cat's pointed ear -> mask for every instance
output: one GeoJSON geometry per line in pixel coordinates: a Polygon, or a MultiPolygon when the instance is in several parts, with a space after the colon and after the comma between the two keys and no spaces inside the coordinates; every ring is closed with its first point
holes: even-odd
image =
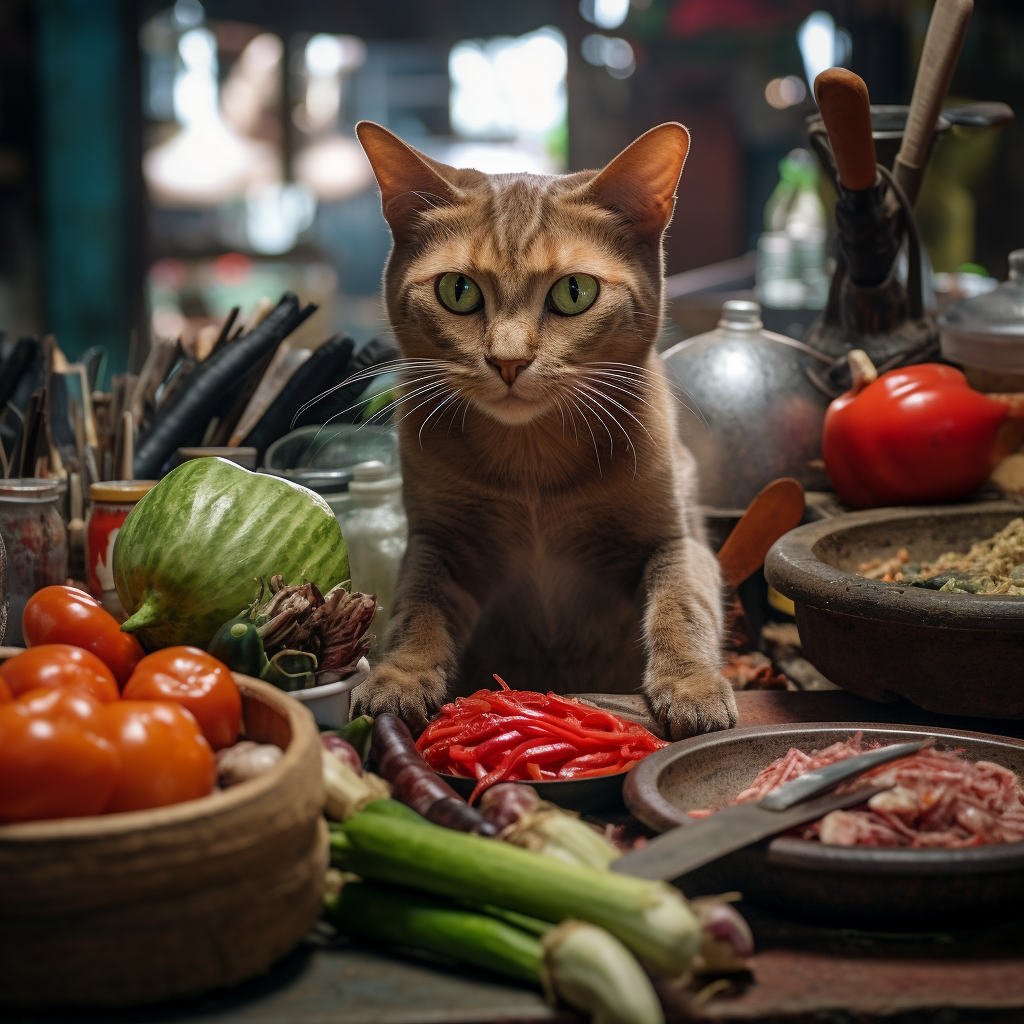
{"type": "Polygon", "coordinates": [[[381,192],[383,214],[389,225],[396,240],[404,240],[413,234],[417,215],[429,209],[451,204],[457,199],[458,191],[444,176],[452,170],[413,148],[384,127],[369,121],[361,121],[356,126],[356,134],[370,163],[381,192]]]}
{"type": "Polygon", "coordinates": [[[669,122],[653,128],[641,136],[617,156],[589,183],[588,190],[591,198],[599,204],[624,216],[645,239],[657,241],[671,220],[674,208],[676,190],[689,148],[690,136],[687,128],[677,122],[669,122]]]}

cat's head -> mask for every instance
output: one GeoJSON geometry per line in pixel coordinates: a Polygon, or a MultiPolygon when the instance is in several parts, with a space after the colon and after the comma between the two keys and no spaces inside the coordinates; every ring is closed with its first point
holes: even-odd
{"type": "Polygon", "coordinates": [[[662,312],[662,236],[672,216],[675,192],[689,145],[689,134],[681,124],[664,124],[644,134],[603,169],[565,175],[491,174],[446,166],[417,151],[377,124],[361,121],[356,131],[375,173],[394,243],[383,280],[389,318],[405,357],[438,362],[410,364],[411,380],[440,381],[437,394],[459,394],[492,418],[508,424],[525,424],[564,403],[571,407],[595,398],[587,391],[600,364],[639,364],[645,359],[660,328],[662,312]]]}

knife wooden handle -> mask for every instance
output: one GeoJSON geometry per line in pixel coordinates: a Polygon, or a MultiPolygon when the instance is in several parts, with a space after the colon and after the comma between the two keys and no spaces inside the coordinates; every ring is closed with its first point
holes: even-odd
{"type": "Polygon", "coordinates": [[[866,85],[859,76],[843,68],[835,67],[819,73],[814,83],[814,92],[831,145],[842,185],[850,191],[862,191],[872,187],[876,178],[876,157],[871,124],[870,99],[866,85]]]}
{"type": "Polygon", "coordinates": [[[896,178],[913,206],[920,187],[936,123],[949,88],[968,28],[973,8],[973,0],[936,0],[925,38],[901,146],[893,169],[896,178]]]}

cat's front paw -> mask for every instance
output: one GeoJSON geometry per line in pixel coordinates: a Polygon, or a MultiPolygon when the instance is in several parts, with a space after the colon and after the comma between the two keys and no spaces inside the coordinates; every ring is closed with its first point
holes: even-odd
{"type": "Polygon", "coordinates": [[[446,684],[440,669],[412,672],[404,671],[384,662],[373,669],[368,678],[353,691],[353,717],[363,714],[374,716],[385,713],[395,714],[407,724],[415,736],[421,731],[445,700],[446,684]]]}
{"type": "Polygon", "coordinates": [[[732,686],[718,670],[706,669],[682,679],[648,686],[646,694],[652,713],[667,735],[674,741],[696,735],[731,728],[737,722],[737,708],[732,686]]]}

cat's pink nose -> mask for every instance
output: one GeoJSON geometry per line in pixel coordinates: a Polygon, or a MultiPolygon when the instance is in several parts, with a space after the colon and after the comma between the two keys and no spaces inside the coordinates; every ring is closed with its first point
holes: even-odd
{"type": "Polygon", "coordinates": [[[515,381],[520,370],[531,364],[533,359],[513,360],[489,359],[488,361],[499,371],[505,383],[511,386],[515,381]]]}

